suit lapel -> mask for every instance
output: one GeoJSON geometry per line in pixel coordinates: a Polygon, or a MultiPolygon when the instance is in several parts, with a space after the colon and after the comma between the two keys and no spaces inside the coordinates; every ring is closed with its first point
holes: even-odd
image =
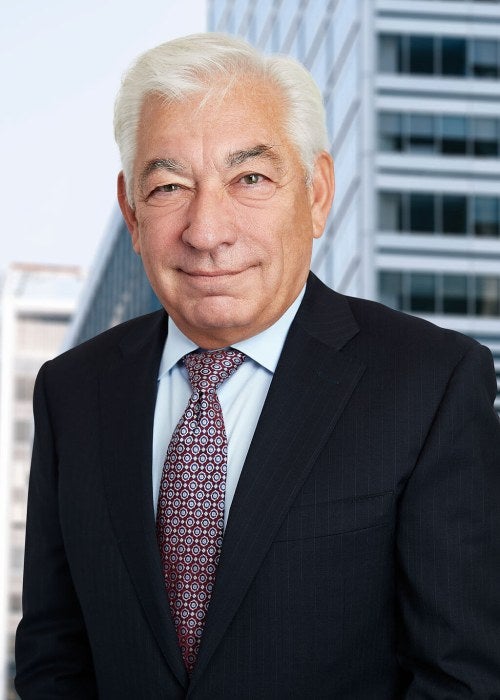
{"type": "Polygon", "coordinates": [[[107,437],[102,442],[104,481],[111,520],[125,563],[144,611],[158,643],[171,668],[181,684],[187,685],[187,677],[168,605],[156,539],[152,494],[152,477],[151,473],[153,420],[157,388],[157,375],[166,332],[166,316],[160,312],[153,319],[145,334],[144,327],[129,334],[121,343],[120,353],[115,362],[100,378],[100,399],[102,435],[107,437]]]}
{"type": "Polygon", "coordinates": [[[296,318],[291,327],[251,444],[232,504],[218,569],[215,589],[210,604],[197,663],[192,676],[191,687],[201,675],[243,599],[273,540],[274,536],[351,395],[364,370],[363,364],[341,352],[341,348],[359,329],[344,298],[327,289],[312,275],[305,296],[296,318]]]}

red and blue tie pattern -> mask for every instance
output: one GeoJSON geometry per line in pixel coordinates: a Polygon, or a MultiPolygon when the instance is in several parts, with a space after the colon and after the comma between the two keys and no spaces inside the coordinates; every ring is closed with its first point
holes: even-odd
{"type": "Polygon", "coordinates": [[[170,606],[184,662],[189,673],[193,670],[202,634],[205,617],[213,587],[222,544],[224,521],[225,487],[227,464],[227,440],[222,412],[216,390],[244,361],[246,355],[234,349],[190,353],[183,358],[193,390],[188,405],[173,434],[168,448],[160,485],[157,515],[157,536],[170,606]]]}

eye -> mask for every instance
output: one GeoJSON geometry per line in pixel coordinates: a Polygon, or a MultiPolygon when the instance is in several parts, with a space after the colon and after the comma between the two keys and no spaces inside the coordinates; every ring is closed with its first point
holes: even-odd
{"type": "Polygon", "coordinates": [[[260,174],[256,173],[251,173],[242,177],[240,181],[244,183],[242,184],[248,185],[252,185],[259,184],[264,181],[264,176],[260,174]]]}
{"type": "Polygon", "coordinates": [[[244,203],[248,203],[260,200],[265,200],[270,198],[276,190],[277,185],[272,175],[266,175],[256,172],[250,172],[245,174],[238,174],[229,184],[229,190],[234,197],[244,203]]]}
{"type": "Polygon", "coordinates": [[[169,183],[167,184],[158,186],[154,188],[151,194],[159,193],[164,192],[169,193],[177,191],[180,187],[180,186],[174,183],[169,183]]]}
{"type": "Polygon", "coordinates": [[[171,211],[185,204],[193,193],[193,189],[187,183],[179,182],[168,182],[163,184],[158,184],[150,183],[148,189],[149,193],[144,196],[144,202],[153,207],[166,207],[171,211]]]}

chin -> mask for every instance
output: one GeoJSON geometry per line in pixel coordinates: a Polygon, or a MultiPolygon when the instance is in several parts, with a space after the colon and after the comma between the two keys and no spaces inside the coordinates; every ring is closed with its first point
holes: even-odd
{"type": "Polygon", "coordinates": [[[234,314],[219,314],[214,313],[210,314],[198,314],[194,320],[193,318],[193,326],[206,331],[216,330],[244,328],[251,323],[251,318],[248,314],[242,315],[234,314]]]}
{"type": "MultiPolygon", "coordinates": [[[[246,335],[244,330],[256,323],[255,315],[252,311],[248,302],[235,302],[233,298],[230,303],[212,302],[199,302],[197,306],[184,316],[189,326],[204,334],[213,334],[214,337],[224,337],[226,331],[228,331],[228,338],[238,336],[238,329],[242,330],[242,340],[246,335]]],[[[241,338],[236,338],[233,342],[241,338]]]]}

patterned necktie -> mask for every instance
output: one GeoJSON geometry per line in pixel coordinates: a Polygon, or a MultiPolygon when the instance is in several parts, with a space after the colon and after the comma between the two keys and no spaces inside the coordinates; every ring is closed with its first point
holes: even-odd
{"type": "Polygon", "coordinates": [[[197,655],[221,549],[224,523],[224,501],[227,464],[227,440],[222,413],[216,390],[244,361],[246,355],[234,349],[190,353],[183,358],[193,390],[188,405],[173,434],[168,448],[160,485],[156,527],[168,598],[184,661],[188,672],[192,671],[197,655]]]}

